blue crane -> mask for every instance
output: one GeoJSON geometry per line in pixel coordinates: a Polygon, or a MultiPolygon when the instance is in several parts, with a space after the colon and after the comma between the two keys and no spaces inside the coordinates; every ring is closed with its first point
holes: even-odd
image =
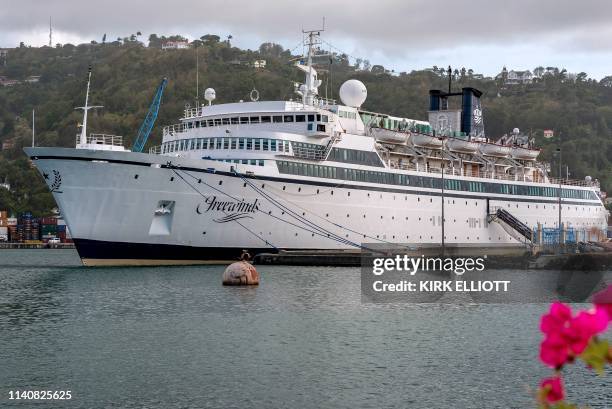
{"type": "Polygon", "coordinates": [[[133,152],[142,152],[157,118],[163,93],[168,81],[166,77],[164,77],[157,89],[155,95],[144,120],[140,127],[132,149],[133,152]]]}

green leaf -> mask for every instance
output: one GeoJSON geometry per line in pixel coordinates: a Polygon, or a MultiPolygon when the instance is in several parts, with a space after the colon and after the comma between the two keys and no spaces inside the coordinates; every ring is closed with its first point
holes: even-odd
{"type": "Polygon", "coordinates": [[[609,344],[607,340],[598,340],[593,338],[587,347],[579,357],[584,360],[586,364],[593,368],[599,375],[604,375],[604,369],[607,359],[609,348],[609,344]]]}

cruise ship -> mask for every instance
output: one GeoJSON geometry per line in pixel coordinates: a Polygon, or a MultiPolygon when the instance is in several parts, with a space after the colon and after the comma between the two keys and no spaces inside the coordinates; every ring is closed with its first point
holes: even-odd
{"type": "Polygon", "coordinates": [[[582,232],[595,241],[606,230],[608,213],[601,201],[597,179],[573,180],[551,178],[549,165],[538,162],[539,150],[533,146],[533,140],[516,129],[496,140],[486,136],[478,89],[430,90],[429,117],[424,121],[362,110],[368,90],[359,80],[348,80],[339,88],[340,102],[322,98],[317,91],[321,84],[313,61],[320,32],[307,34],[308,55],[295,66],[304,73],[304,83],[295,85],[296,98],[288,101],[260,101],[255,91],[250,101],[216,104],[214,89],[206,89],[206,104],[186,108],[178,124],[164,127],[162,143],[145,153],[124,147],[121,136],[87,134],[88,86],[82,127],[75,148],[37,147],[24,149],[46,181],[71,232],[84,265],[156,265],[222,263],[250,254],[305,250],[359,251],[371,243],[456,247],[475,246],[484,248],[535,244],[547,229],[559,229],[559,238],[568,239],[567,231],[582,232]]]}

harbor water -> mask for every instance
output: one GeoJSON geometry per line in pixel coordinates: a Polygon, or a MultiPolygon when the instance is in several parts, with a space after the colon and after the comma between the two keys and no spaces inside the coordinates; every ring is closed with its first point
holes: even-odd
{"type": "MultiPolygon", "coordinates": [[[[540,316],[547,310],[548,304],[363,304],[360,299],[360,268],[260,266],[261,284],[257,287],[222,287],[221,277],[224,266],[120,268],[83,268],[74,250],[0,250],[0,408],[175,408],[535,408],[534,393],[541,378],[551,373],[538,360],[540,316]],[[71,390],[71,401],[17,401],[8,399],[10,390],[71,390]]],[[[570,401],[598,408],[612,407],[612,377],[598,377],[578,363],[569,369],[566,381],[570,401]]]]}

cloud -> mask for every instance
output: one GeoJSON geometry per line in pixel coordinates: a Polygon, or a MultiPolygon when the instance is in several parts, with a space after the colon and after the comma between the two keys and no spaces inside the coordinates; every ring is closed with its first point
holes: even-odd
{"type": "Polygon", "coordinates": [[[450,1],[446,0],[379,0],[375,1],[351,0],[312,0],[308,1],[278,0],[237,1],[233,0],[151,0],[87,2],[80,0],[20,0],[19,7],[0,7],[0,45],[7,46],[6,42],[24,38],[30,38],[34,45],[46,44],[49,15],[53,20],[57,40],[68,39],[99,40],[105,32],[110,40],[137,32],[165,34],[188,34],[193,38],[207,33],[232,34],[237,45],[254,48],[264,41],[276,41],[289,48],[300,40],[302,28],[319,28],[324,15],[327,22],[326,39],[366,58],[376,55],[387,61],[418,59],[415,55],[443,54],[456,49],[481,47],[501,51],[505,48],[527,47],[541,50],[541,54],[562,55],[574,51],[610,54],[612,59],[612,43],[609,39],[612,25],[612,3],[608,0],[587,0],[577,3],[561,2],[557,0],[517,0],[507,1],[477,0],[450,1]],[[41,36],[37,44],[34,34],[41,36]]]}

